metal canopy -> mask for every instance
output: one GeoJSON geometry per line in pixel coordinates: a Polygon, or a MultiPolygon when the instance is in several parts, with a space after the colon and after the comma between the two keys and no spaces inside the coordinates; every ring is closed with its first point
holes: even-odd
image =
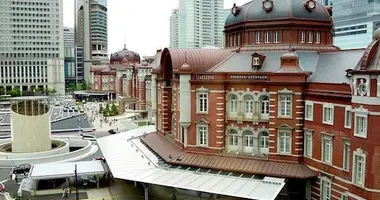
{"type": "Polygon", "coordinates": [[[245,176],[244,174],[238,175],[230,172],[228,173],[217,172],[212,173],[208,170],[189,167],[185,169],[182,167],[169,165],[143,144],[140,141],[139,137],[145,134],[154,132],[156,130],[154,126],[146,126],[122,133],[105,137],[98,139],[98,143],[114,177],[121,179],[183,189],[222,195],[259,200],[274,200],[277,196],[285,184],[284,179],[268,177],[245,176]]]}

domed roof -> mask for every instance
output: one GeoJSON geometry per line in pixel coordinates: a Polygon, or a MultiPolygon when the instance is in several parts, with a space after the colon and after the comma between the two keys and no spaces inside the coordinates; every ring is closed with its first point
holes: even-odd
{"type": "Polygon", "coordinates": [[[374,39],[379,39],[380,41],[380,28],[378,28],[375,32],[373,38],[374,39]]]}
{"type": "Polygon", "coordinates": [[[283,60],[298,60],[298,56],[294,53],[292,52],[288,52],[290,53],[286,53],[282,55],[281,55],[280,59],[283,60]]]}
{"type": "Polygon", "coordinates": [[[326,7],[319,3],[315,1],[316,5],[314,9],[309,9],[305,6],[306,0],[264,0],[273,2],[273,7],[266,11],[263,7],[263,0],[262,0],[254,0],[243,5],[238,7],[238,13],[234,15],[231,13],[228,17],[225,23],[225,26],[228,26],[248,21],[259,21],[292,19],[303,20],[321,21],[332,22],[332,19],[326,7]]]}
{"type": "Polygon", "coordinates": [[[111,54],[111,58],[109,59],[112,61],[117,60],[124,61],[122,60],[133,61],[140,61],[140,57],[138,53],[131,51],[126,48],[126,46],[123,46],[125,47],[121,50],[111,54]]]}

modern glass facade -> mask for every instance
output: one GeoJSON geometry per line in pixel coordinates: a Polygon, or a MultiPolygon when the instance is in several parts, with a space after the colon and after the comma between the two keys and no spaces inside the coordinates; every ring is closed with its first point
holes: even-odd
{"type": "Polygon", "coordinates": [[[376,29],[379,28],[380,23],[380,0],[333,0],[333,18],[335,30],[334,44],[344,49],[365,48],[372,41],[372,37],[376,29]]]}

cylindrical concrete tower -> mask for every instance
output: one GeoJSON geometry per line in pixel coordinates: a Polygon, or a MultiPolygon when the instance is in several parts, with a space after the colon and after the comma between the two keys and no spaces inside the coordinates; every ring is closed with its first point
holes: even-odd
{"type": "Polygon", "coordinates": [[[47,98],[45,97],[27,96],[29,97],[19,97],[11,99],[11,120],[12,148],[12,152],[17,153],[26,153],[46,151],[50,150],[52,147],[50,136],[51,130],[49,106],[47,103],[47,98]]]}

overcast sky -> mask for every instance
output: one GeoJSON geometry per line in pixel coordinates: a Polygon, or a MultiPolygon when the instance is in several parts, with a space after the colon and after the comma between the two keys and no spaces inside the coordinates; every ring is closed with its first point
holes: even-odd
{"type": "MultiPolygon", "coordinates": [[[[178,0],[108,0],[108,54],[123,49],[124,39],[125,37],[126,39],[127,48],[138,53],[143,56],[149,56],[155,54],[156,49],[167,47],[169,44],[169,19],[171,14],[171,10],[178,7],[178,0]]],[[[63,0],[64,4],[64,26],[74,27],[74,0],[63,0]]],[[[224,8],[231,8],[235,1],[238,6],[249,1],[250,0],[224,0],[224,8]]]]}

